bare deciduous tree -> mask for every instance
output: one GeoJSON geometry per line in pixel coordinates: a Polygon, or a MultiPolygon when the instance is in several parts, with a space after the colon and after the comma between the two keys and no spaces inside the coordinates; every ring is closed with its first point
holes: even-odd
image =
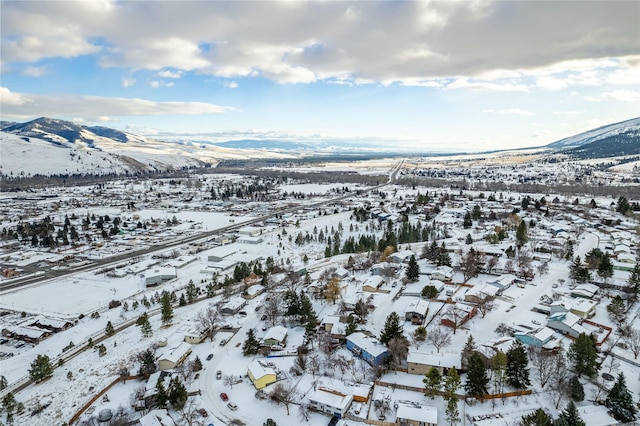
{"type": "Polygon", "coordinates": [[[436,348],[438,353],[443,348],[451,344],[451,337],[449,333],[445,331],[442,327],[437,327],[427,333],[427,340],[436,348]]]}
{"type": "Polygon", "coordinates": [[[565,356],[563,350],[555,357],[549,382],[549,393],[556,409],[558,409],[564,397],[568,394],[569,386],[570,374],[565,356]]]}
{"type": "Polygon", "coordinates": [[[266,322],[272,326],[274,326],[279,321],[282,314],[281,309],[282,303],[282,299],[280,295],[273,293],[269,295],[268,300],[265,299],[262,311],[265,316],[266,314],[266,322]]]}
{"type": "Polygon", "coordinates": [[[554,371],[556,364],[555,358],[556,354],[545,351],[540,348],[530,347],[529,350],[529,356],[531,360],[531,365],[533,369],[538,375],[541,386],[544,388],[550,379],[554,371]]]}
{"type": "Polygon", "coordinates": [[[281,404],[285,406],[287,410],[287,415],[291,414],[290,413],[290,405],[296,401],[298,397],[297,390],[295,385],[289,382],[285,383],[280,382],[275,384],[270,394],[270,399],[277,404],[281,404]]]}
{"type": "Polygon", "coordinates": [[[393,365],[400,366],[407,358],[409,346],[408,340],[404,337],[397,337],[391,339],[388,343],[388,347],[389,353],[392,359],[393,365]]]}
{"type": "Polygon", "coordinates": [[[634,359],[637,359],[640,354],[640,330],[634,328],[630,328],[627,334],[624,339],[634,356],[634,359]]]}
{"type": "Polygon", "coordinates": [[[206,332],[208,338],[212,341],[216,330],[220,323],[221,318],[218,310],[214,305],[210,305],[204,309],[199,312],[196,318],[198,325],[202,327],[206,332]]]}
{"type": "Polygon", "coordinates": [[[476,306],[481,315],[481,318],[484,318],[488,312],[492,311],[496,306],[495,301],[489,298],[483,298],[476,306]]]}

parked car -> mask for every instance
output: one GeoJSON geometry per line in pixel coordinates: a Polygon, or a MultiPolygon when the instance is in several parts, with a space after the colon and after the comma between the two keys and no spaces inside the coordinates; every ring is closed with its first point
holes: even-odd
{"type": "Polygon", "coordinates": [[[220,342],[220,346],[225,346],[227,342],[227,340],[226,339],[222,339],[220,342]]]}
{"type": "Polygon", "coordinates": [[[203,408],[201,408],[198,410],[199,414],[203,417],[207,417],[208,416],[208,412],[203,408]]]}
{"type": "Polygon", "coordinates": [[[231,402],[230,401],[227,405],[227,406],[230,410],[235,411],[237,410],[237,405],[235,403],[231,402]]]}
{"type": "Polygon", "coordinates": [[[241,311],[237,313],[239,314],[238,315],[241,317],[245,317],[247,316],[247,312],[245,311],[241,311]]]}
{"type": "Polygon", "coordinates": [[[227,394],[223,392],[224,393],[220,393],[220,396],[222,400],[226,402],[227,400],[228,402],[228,396],[227,394]]]}
{"type": "Polygon", "coordinates": [[[612,381],[615,380],[614,376],[608,373],[602,373],[603,380],[604,379],[608,381],[612,381]]]}
{"type": "Polygon", "coordinates": [[[219,380],[222,378],[222,374],[221,370],[217,370],[216,373],[216,379],[219,380]]]}
{"type": "Polygon", "coordinates": [[[263,314],[260,319],[261,321],[265,321],[267,319],[267,315],[265,314],[263,314]]]}
{"type": "Polygon", "coordinates": [[[213,358],[213,354],[212,353],[208,355],[206,359],[208,361],[209,361],[213,358]]]}

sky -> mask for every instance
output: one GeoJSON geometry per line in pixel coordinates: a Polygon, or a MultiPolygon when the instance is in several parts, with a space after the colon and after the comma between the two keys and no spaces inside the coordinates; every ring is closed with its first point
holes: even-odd
{"type": "Polygon", "coordinates": [[[44,116],[97,124],[160,138],[184,134],[195,139],[221,140],[275,138],[286,140],[368,140],[434,151],[472,151],[539,146],[603,125],[640,116],[640,1],[588,1],[317,1],[9,1],[1,0],[0,113],[2,120],[25,121],[44,116]]]}

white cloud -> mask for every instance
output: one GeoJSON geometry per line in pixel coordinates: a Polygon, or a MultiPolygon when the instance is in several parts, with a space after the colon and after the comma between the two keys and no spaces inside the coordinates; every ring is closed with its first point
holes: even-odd
{"type": "Polygon", "coordinates": [[[566,110],[568,111],[553,111],[554,116],[555,115],[562,116],[574,116],[580,114],[580,112],[578,111],[566,110]]]}
{"type": "Polygon", "coordinates": [[[337,79],[347,74],[362,81],[410,81],[462,77],[479,80],[466,88],[470,90],[524,91],[522,78],[600,70],[603,76],[575,76],[577,84],[598,84],[602,77],[634,61],[622,64],[620,59],[640,51],[640,30],[637,24],[637,5],[632,2],[300,2],[259,2],[44,2],[3,2],[3,63],[33,62],[52,57],[74,57],[95,53],[104,67],[157,70],[162,78],[178,78],[180,71],[193,71],[229,78],[260,75],[280,83],[301,83],[337,79]],[[517,30],[517,37],[498,29],[508,19],[509,28],[517,30]],[[514,79],[509,87],[503,79],[514,79]]]}
{"type": "Polygon", "coordinates": [[[486,113],[491,113],[507,115],[516,115],[529,116],[533,116],[536,114],[535,113],[517,108],[510,108],[506,109],[496,110],[490,109],[486,109],[482,111],[486,113]]]}
{"type": "Polygon", "coordinates": [[[542,76],[536,78],[536,86],[548,90],[559,90],[567,88],[569,85],[566,79],[561,79],[550,76],[542,76]]]}
{"type": "Polygon", "coordinates": [[[2,106],[3,116],[15,118],[27,118],[41,116],[90,118],[90,121],[98,121],[101,117],[110,120],[115,120],[121,116],[189,115],[212,114],[239,111],[235,108],[202,102],[160,102],[137,98],[64,95],[60,96],[14,93],[3,87],[0,90],[0,101],[2,106]]]}
{"type": "Polygon", "coordinates": [[[615,90],[617,91],[603,93],[602,96],[603,99],[620,101],[627,102],[640,102],[640,91],[628,90],[615,90]]]}
{"type": "Polygon", "coordinates": [[[172,87],[174,86],[174,82],[169,82],[154,80],[153,80],[149,82],[149,86],[152,88],[168,87],[172,87]]]}
{"type": "Polygon", "coordinates": [[[468,89],[474,91],[499,92],[528,92],[529,89],[526,85],[509,83],[498,83],[483,81],[474,81],[470,82],[468,78],[458,78],[446,86],[448,89],[468,89]]]}
{"type": "Polygon", "coordinates": [[[127,88],[131,87],[136,84],[136,79],[132,78],[122,78],[122,87],[127,88]]]}
{"type": "Polygon", "coordinates": [[[39,77],[43,75],[47,72],[47,67],[45,66],[38,67],[32,66],[30,66],[25,68],[22,72],[23,75],[28,76],[35,77],[39,77]]]}
{"type": "Polygon", "coordinates": [[[158,73],[158,76],[164,78],[169,78],[178,79],[182,77],[184,72],[180,71],[176,71],[164,70],[158,73]]]}
{"type": "Polygon", "coordinates": [[[232,89],[235,89],[239,87],[238,83],[234,81],[228,82],[230,81],[225,81],[223,84],[224,87],[232,89]]]}
{"type": "Polygon", "coordinates": [[[6,109],[10,109],[7,107],[16,106],[21,106],[26,104],[32,102],[32,99],[24,94],[11,92],[8,88],[4,87],[0,87],[0,105],[3,105],[3,113],[7,113],[6,109]]]}

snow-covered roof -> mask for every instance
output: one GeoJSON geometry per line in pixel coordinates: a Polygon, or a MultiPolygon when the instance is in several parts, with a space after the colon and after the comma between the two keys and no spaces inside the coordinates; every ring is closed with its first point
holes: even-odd
{"type": "Polygon", "coordinates": [[[461,367],[461,359],[459,353],[450,353],[446,352],[440,353],[427,353],[410,350],[407,357],[407,363],[413,363],[415,364],[435,366],[448,368],[453,367],[460,369],[461,367]]]}
{"type": "Polygon", "coordinates": [[[347,340],[352,342],[352,343],[368,353],[369,354],[375,357],[387,352],[387,348],[376,339],[365,334],[361,332],[356,332],[347,336],[347,340]]]}
{"type": "Polygon", "coordinates": [[[265,290],[265,287],[259,284],[255,284],[246,289],[246,293],[251,296],[259,294],[265,290]]]}
{"type": "Polygon", "coordinates": [[[425,316],[428,311],[429,307],[429,302],[423,299],[417,298],[412,298],[414,299],[410,302],[405,310],[405,313],[418,313],[425,316]]]}
{"type": "Polygon", "coordinates": [[[274,340],[280,342],[284,341],[287,335],[288,331],[289,330],[285,327],[281,326],[275,326],[268,329],[263,339],[264,340],[274,340]]]}
{"type": "Polygon", "coordinates": [[[142,417],[138,420],[141,426],[175,426],[176,423],[174,421],[169,415],[166,409],[154,409],[146,415],[142,417]]]}
{"type": "Polygon", "coordinates": [[[438,424],[438,411],[436,407],[416,404],[399,403],[398,406],[396,416],[399,419],[409,420],[429,423],[430,424],[438,424]]]}
{"type": "Polygon", "coordinates": [[[166,360],[171,362],[175,362],[179,361],[182,357],[190,351],[191,351],[192,345],[186,342],[182,342],[177,346],[169,349],[162,354],[162,355],[158,357],[158,360],[166,360]]]}
{"type": "Polygon", "coordinates": [[[271,375],[276,376],[276,372],[272,368],[263,366],[257,359],[247,365],[247,369],[256,380],[258,380],[263,377],[267,375],[271,375]]]}
{"type": "Polygon", "coordinates": [[[353,395],[349,394],[341,394],[330,389],[326,389],[321,387],[314,391],[308,395],[308,400],[317,402],[319,404],[332,407],[342,411],[346,410],[346,409],[353,400],[353,395]]]}

